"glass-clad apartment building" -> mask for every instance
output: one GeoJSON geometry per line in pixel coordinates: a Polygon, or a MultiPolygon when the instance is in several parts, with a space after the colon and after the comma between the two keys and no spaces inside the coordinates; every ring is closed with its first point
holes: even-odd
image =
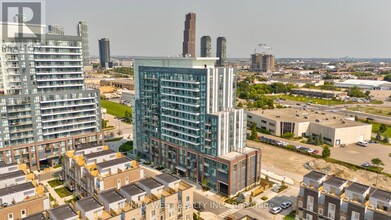
{"type": "Polygon", "coordinates": [[[83,63],[81,37],[75,36],[46,35],[44,43],[26,39],[13,39],[2,43],[2,49],[0,60],[0,161],[26,163],[32,169],[42,168],[59,162],[61,153],[74,148],[76,144],[91,142],[102,142],[99,90],[86,90],[84,84],[83,63]]]}
{"type": "Polygon", "coordinates": [[[194,181],[207,180],[209,186],[227,195],[231,195],[256,181],[260,171],[259,163],[260,153],[257,149],[245,148],[246,134],[246,119],[244,110],[235,108],[236,104],[236,70],[232,68],[214,68],[216,58],[151,58],[147,59],[135,59],[135,87],[136,93],[134,103],[134,116],[135,127],[134,132],[135,142],[138,152],[155,164],[163,166],[194,181]]]}

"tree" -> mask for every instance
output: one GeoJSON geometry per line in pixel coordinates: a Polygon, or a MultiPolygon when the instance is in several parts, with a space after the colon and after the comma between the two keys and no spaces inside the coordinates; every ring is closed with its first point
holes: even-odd
{"type": "Polygon", "coordinates": [[[131,109],[129,113],[126,109],[125,114],[125,121],[129,123],[133,122],[132,121],[132,111],[131,109]]]}
{"type": "Polygon", "coordinates": [[[239,102],[237,106],[239,108],[243,108],[243,103],[241,102],[239,102]]]}
{"type": "MultiPolygon", "coordinates": [[[[380,168],[380,166],[384,166],[384,164],[382,160],[378,158],[373,158],[371,161],[372,164],[377,167],[380,168]]],[[[378,176],[379,172],[377,172],[376,184],[377,186],[378,176]]]]}
{"type": "Polygon", "coordinates": [[[256,123],[252,123],[251,132],[251,134],[250,139],[252,140],[256,140],[257,138],[257,125],[256,123]]]}
{"type": "Polygon", "coordinates": [[[346,90],[348,94],[348,96],[353,97],[366,97],[365,93],[357,86],[355,86],[346,90]]]}
{"type": "Polygon", "coordinates": [[[381,124],[379,128],[380,133],[384,133],[387,129],[387,125],[383,124],[381,124]]]}
{"type": "Polygon", "coordinates": [[[389,139],[387,135],[385,135],[383,141],[385,143],[389,143],[389,139]]]}
{"type": "Polygon", "coordinates": [[[281,137],[286,139],[290,139],[294,138],[294,134],[290,132],[287,132],[283,134],[282,133],[281,137]]]}
{"type": "Polygon", "coordinates": [[[314,135],[310,134],[307,140],[307,144],[313,144],[314,142],[313,136],[314,135]]]}
{"type": "Polygon", "coordinates": [[[391,82],[391,74],[387,74],[384,78],[385,81],[391,82]]]}
{"type": "Polygon", "coordinates": [[[322,157],[325,158],[331,157],[330,156],[331,154],[329,146],[325,146],[323,149],[322,153],[322,157]]]}
{"type": "Polygon", "coordinates": [[[376,140],[380,141],[381,139],[381,135],[380,131],[378,131],[376,136],[376,140]]]}
{"type": "Polygon", "coordinates": [[[107,127],[107,121],[103,119],[102,120],[102,127],[103,129],[107,127]]]}
{"type": "Polygon", "coordinates": [[[314,144],[316,145],[320,145],[321,143],[320,144],[320,140],[319,136],[316,136],[314,140],[314,144]]]}

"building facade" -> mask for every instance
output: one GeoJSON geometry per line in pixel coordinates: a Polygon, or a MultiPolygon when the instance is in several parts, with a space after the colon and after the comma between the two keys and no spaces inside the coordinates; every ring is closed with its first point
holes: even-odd
{"type": "Polygon", "coordinates": [[[99,50],[100,62],[101,68],[108,69],[108,68],[112,68],[111,56],[110,53],[110,42],[108,38],[103,38],[99,40],[99,50]]]}
{"type": "Polygon", "coordinates": [[[259,176],[260,168],[260,150],[246,148],[245,144],[246,138],[246,119],[243,109],[236,109],[236,70],[232,68],[214,68],[215,58],[152,58],[150,59],[140,59],[135,61],[135,95],[133,120],[135,124],[134,134],[136,150],[154,163],[176,171],[194,181],[201,181],[206,178],[210,187],[229,195],[233,194],[256,181],[259,176]]]}
{"type": "Polygon", "coordinates": [[[195,48],[196,40],[196,14],[194,13],[189,13],[186,15],[186,19],[184,25],[184,33],[183,50],[182,54],[184,57],[187,56],[196,57],[196,52],[195,48]]]}
{"type": "Polygon", "coordinates": [[[335,220],[337,219],[342,220],[387,220],[391,219],[391,193],[355,182],[351,182],[334,176],[330,176],[316,171],[313,171],[304,176],[304,177],[300,187],[300,192],[297,201],[297,219],[316,220],[320,219],[335,220]]]}
{"type": "Polygon", "coordinates": [[[255,123],[259,129],[266,130],[276,136],[280,136],[286,133],[293,133],[295,137],[314,137],[318,136],[323,138],[324,143],[334,146],[346,145],[356,143],[359,141],[371,140],[372,126],[373,125],[354,121],[354,117],[343,116],[331,113],[312,110],[302,110],[290,108],[284,108],[286,109],[270,110],[247,111],[247,120],[251,123],[255,123]]]}
{"type": "Polygon", "coordinates": [[[61,152],[74,148],[77,143],[96,142],[102,142],[99,90],[86,90],[84,84],[81,38],[74,36],[47,35],[43,44],[31,42],[6,42],[1,44],[5,48],[11,48],[15,45],[28,45],[32,50],[3,50],[1,54],[0,85],[0,90],[3,94],[0,98],[0,108],[1,114],[0,125],[0,161],[25,163],[33,169],[42,168],[41,165],[58,163],[61,152]]]}
{"type": "Polygon", "coordinates": [[[59,25],[48,25],[48,34],[59,35],[64,35],[64,27],[59,25]]]}
{"type": "Polygon", "coordinates": [[[84,65],[89,65],[90,63],[89,44],[88,23],[80,21],[77,25],[77,35],[81,37],[82,37],[82,53],[83,61],[84,65]]]}
{"type": "Polygon", "coordinates": [[[227,56],[226,52],[227,47],[226,42],[226,38],[224,37],[219,37],[217,38],[216,51],[216,57],[220,58],[218,59],[216,63],[217,66],[223,66],[225,65],[227,56]]]}
{"type": "Polygon", "coordinates": [[[298,88],[296,89],[291,89],[290,93],[296,95],[312,97],[321,98],[331,99],[334,98],[342,98],[347,96],[347,92],[339,91],[322,90],[316,89],[302,88],[298,88]]]}
{"type": "Polygon", "coordinates": [[[209,36],[203,36],[201,39],[201,48],[200,53],[201,51],[201,57],[212,57],[212,52],[211,37],[209,36]]]}
{"type": "Polygon", "coordinates": [[[86,144],[65,153],[62,166],[63,167],[61,176],[68,188],[74,192],[75,196],[81,197],[87,197],[106,190],[114,188],[118,189],[122,186],[138,180],[144,177],[143,170],[137,165],[136,161],[132,161],[125,157],[120,153],[112,150],[105,146],[90,144],[86,144]]]}

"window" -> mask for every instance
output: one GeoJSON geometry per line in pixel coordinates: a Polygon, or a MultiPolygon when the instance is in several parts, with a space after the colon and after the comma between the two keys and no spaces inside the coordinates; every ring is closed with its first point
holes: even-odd
{"type": "Polygon", "coordinates": [[[13,213],[9,213],[8,216],[8,220],[13,220],[14,218],[13,217],[13,213]]]}
{"type": "Polygon", "coordinates": [[[352,220],[359,220],[360,218],[360,213],[353,211],[352,212],[352,220]]]}
{"type": "Polygon", "coordinates": [[[169,213],[169,218],[173,217],[174,215],[174,205],[175,204],[171,203],[169,205],[169,211],[168,215],[169,213]]]}
{"type": "Polygon", "coordinates": [[[298,205],[301,209],[303,206],[303,201],[301,200],[299,200],[298,205]]]}
{"type": "Polygon", "coordinates": [[[23,218],[27,216],[26,214],[26,210],[24,209],[22,210],[21,211],[21,217],[23,218]]]}
{"type": "Polygon", "coordinates": [[[318,213],[319,215],[323,215],[323,208],[319,208],[318,213]]]}
{"type": "Polygon", "coordinates": [[[151,220],[155,220],[156,218],[156,214],[155,210],[152,210],[150,214],[151,214],[151,220]]]}
{"type": "Polygon", "coordinates": [[[187,196],[186,199],[185,210],[191,209],[190,208],[190,196],[187,196]]]}
{"type": "Polygon", "coordinates": [[[329,203],[328,206],[328,218],[333,219],[335,219],[335,215],[336,205],[331,203],[329,203]]]}
{"type": "Polygon", "coordinates": [[[313,220],[313,216],[312,215],[307,213],[306,216],[306,220],[313,220]]]}
{"type": "Polygon", "coordinates": [[[125,177],[125,184],[126,186],[129,182],[129,177],[125,177]]]}
{"type": "Polygon", "coordinates": [[[120,189],[121,187],[121,180],[119,178],[117,181],[117,188],[120,189]]]}
{"type": "Polygon", "coordinates": [[[307,196],[307,208],[306,206],[307,210],[313,211],[314,201],[314,197],[310,196],[307,196]]]}

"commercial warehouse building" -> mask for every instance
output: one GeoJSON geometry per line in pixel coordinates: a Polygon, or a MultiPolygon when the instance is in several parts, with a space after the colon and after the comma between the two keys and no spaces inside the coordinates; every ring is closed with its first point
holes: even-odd
{"type": "Polygon", "coordinates": [[[299,88],[297,89],[292,89],[290,93],[294,95],[306,96],[310,97],[321,98],[336,98],[343,97],[347,96],[347,92],[339,91],[322,90],[314,89],[303,88],[299,88]]]}
{"type": "Polygon", "coordinates": [[[329,112],[325,112],[313,110],[301,110],[289,108],[284,109],[272,110],[260,110],[247,112],[247,119],[249,123],[256,123],[258,128],[268,130],[272,135],[280,136],[286,133],[293,133],[295,137],[302,137],[311,135],[315,137],[316,136],[322,135],[324,142],[332,146],[338,146],[342,144],[350,144],[371,139],[372,125],[354,121],[354,118],[339,115],[329,112]]]}
{"type": "Polygon", "coordinates": [[[357,86],[358,87],[362,89],[371,90],[391,90],[391,82],[374,80],[359,80],[349,79],[342,82],[335,82],[335,86],[337,87],[344,88],[349,88],[357,86]]]}

